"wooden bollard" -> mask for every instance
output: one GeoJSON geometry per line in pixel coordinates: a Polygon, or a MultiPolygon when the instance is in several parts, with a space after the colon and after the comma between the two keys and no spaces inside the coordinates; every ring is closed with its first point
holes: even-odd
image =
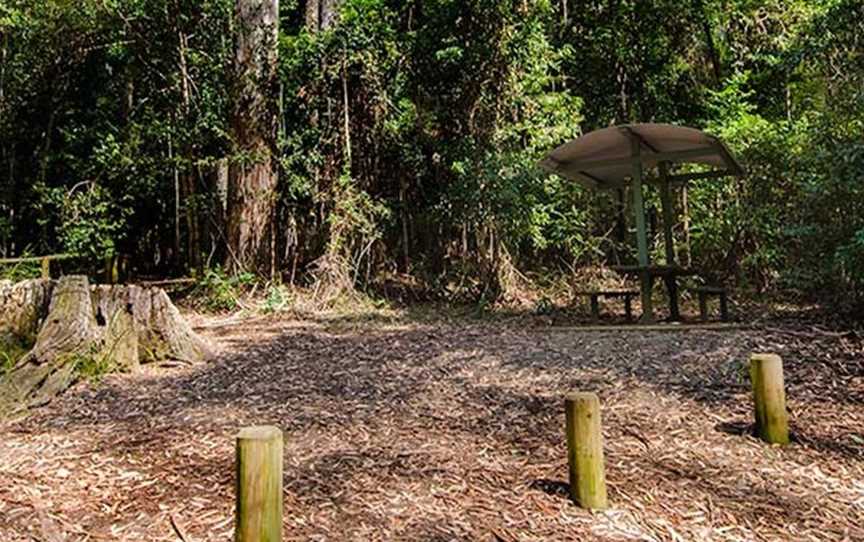
{"type": "Polygon", "coordinates": [[[769,443],[784,444],[789,444],[788,419],[785,402],[785,396],[782,360],[777,354],[752,354],[750,360],[750,376],[753,389],[756,427],[758,436],[769,443]]]}
{"type": "Polygon", "coordinates": [[[607,498],[599,399],[595,393],[574,393],[565,397],[566,431],[568,454],[570,492],[571,498],[584,508],[602,510],[608,507],[607,498]]]}
{"type": "Polygon", "coordinates": [[[256,426],[242,429],[236,437],[236,513],[235,542],[280,542],[282,537],[282,516],[283,504],[282,483],[283,461],[283,439],[281,430],[271,426],[256,426]]]}

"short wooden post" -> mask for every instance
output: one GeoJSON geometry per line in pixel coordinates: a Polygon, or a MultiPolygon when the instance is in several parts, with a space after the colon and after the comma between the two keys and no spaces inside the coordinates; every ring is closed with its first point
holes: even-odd
{"type": "Polygon", "coordinates": [[[51,259],[47,257],[41,259],[41,278],[46,279],[51,279],[51,259]]]}
{"type": "Polygon", "coordinates": [[[750,361],[750,374],[754,398],[756,427],[758,436],[768,443],[789,444],[788,419],[785,403],[785,396],[782,360],[777,354],[752,354],[750,361]]]}
{"type": "Polygon", "coordinates": [[[235,542],[280,542],[282,537],[282,514],[283,506],[282,483],[283,459],[283,439],[281,430],[271,426],[256,426],[242,429],[236,437],[236,513],[235,542]]]}
{"type": "Polygon", "coordinates": [[[602,510],[608,507],[607,498],[599,400],[595,393],[572,393],[565,398],[566,432],[568,455],[570,491],[571,498],[584,508],[602,510]]]}

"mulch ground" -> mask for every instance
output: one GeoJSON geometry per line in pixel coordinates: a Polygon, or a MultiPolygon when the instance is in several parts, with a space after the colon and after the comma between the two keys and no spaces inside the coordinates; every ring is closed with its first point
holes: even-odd
{"type": "Polygon", "coordinates": [[[806,325],[778,324],[761,329],[683,332],[541,331],[523,323],[437,322],[371,323],[356,327],[310,322],[261,320],[207,328],[204,333],[223,347],[217,360],[190,367],[150,368],[139,374],[111,376],[98,385],[81,383],[55,402],[21,419],[0,424],[0,541],[229,541],[233,530],[233,437],[240,426],[275,424],[285,431],[284,540],[675,540],[864,540],[864,349],[854,334],[833,333],[806,325]],[[610,511],[584,512],[568,500],[562,395],[571,390],[597,391],[602,401],[610,511]],[[750,436],[751,405],[744,363],[750,351],[773,351],[783,356],[795,443],[785,448],[767,446],[750,436]]]}

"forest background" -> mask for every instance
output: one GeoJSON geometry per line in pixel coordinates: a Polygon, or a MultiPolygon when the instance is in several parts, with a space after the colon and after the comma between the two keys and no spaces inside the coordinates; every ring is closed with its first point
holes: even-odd
{"type": "MultiPolygon", "coordinates": [[[[496,302],[606,264],[633,261],[632,218],[626,193],[589,191],[537,168],[543,154],[568,139],[613,124],[663,121],[702,128],[726,141],[748,172],[743,178],[700,182],[677,194],[675,234],[681,263],[697,265],[738,291],[790,295],[854,310],[864,303],[864,1],[845,0],[235,0],[1,0],[0,5],[0,257],[69,253],[88,265],[116,257],[125,277],[196,277],[222,283],[253,282],[308,287],[325,299],[353,291],[409,299],[496,302]]],[[[648,192],[652,252],[662,261],[658,193],[648,192]]],[[[7,277],[28,270],[5,267],[7,277]]]]}

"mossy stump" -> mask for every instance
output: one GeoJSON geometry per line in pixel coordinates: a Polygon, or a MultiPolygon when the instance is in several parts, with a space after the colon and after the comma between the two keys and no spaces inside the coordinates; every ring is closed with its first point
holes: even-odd
{"type": "Polygon", "coordinates": [[[87,277],[69,275],[56,280],[36,279],[14,283],[0,280],[0,339],[6,343],[14,342],[33,347],[0,374],[0,415],[14,413],[47,403],[80,377],[100,376],[103,372],[133,370],[140,363],[170,359],[191,362],[201,361],[209,354],[209,346],[189,326],[163,290],[132,285],[96,286],[90,285],[87,277]]]}
{"type": "Polygon", "coordinates": [[[565,397],[566,434],[568,453],[570,497],[583,508],[601,510],[608,508],[599,399],[595,393],[573,393],[565,397]]]}
{"type": "Polygon", "coordinates": [[[788,426],[788,416],[786,411],[784,381],[782,359],[776,354],[757,354],[751,354],[750,363],[750,376],[753,389],[756,432],[761,439],[769,443],[784,445],[790,442],[788,426]]]}

